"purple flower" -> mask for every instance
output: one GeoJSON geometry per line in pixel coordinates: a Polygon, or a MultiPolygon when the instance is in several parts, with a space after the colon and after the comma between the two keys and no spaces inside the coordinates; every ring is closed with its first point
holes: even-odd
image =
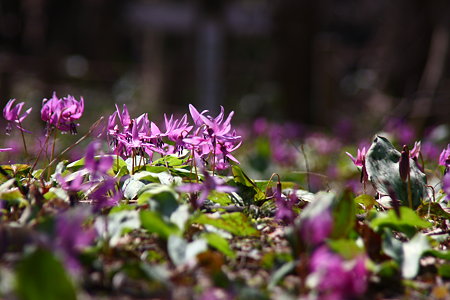
{"type": "Polygon", "coordinates": [[[447,199],[450,200],[450,173],[448,172],[449,173],[445,174],[442,180],[442,188],[444,192],[447,196],[447,199]]]}
{"type": "Polygon", "coordinates": [[[419,157],[421,149],[421,141],[416,141],[413,148],[409,153],[411,158],[416,161],[419,157]]]}
{"type": "Polygon", "coordinates": [[[44,99],[41,111],[41,118],[45,123],[46,121],[49,131],[51,127],[59,129],[63,132],[70,132],[75,135],[77,131],[76,128],[80,124],[73,123],[81,117],[84,111],[84,100],[82,96],[79,102],[73,96],[69,95],[61,99],[56,96],[56,93],[53,93],[52,99],[44,99]]]}
{"type": "Polygon", "coordinates": [[[355,166],[359,167],[363,167],[365,161],[365,157],[367,153],[366,149],[364,146],[361,151],[358,147],[357,153],[357,157],[356,158],[351,154],[348,152],[345,153],[350,157],[350,158],[353,162],[355,166]]]}
{"type": "Polygon", "coordinates": [[[275,216],[275,219],[285,222],[287,224],[293,224],[294,220],[297,215],[293,210],[293,206],[299,201],[298,197],[296,196],[296,192],[294,189],[294,191],[287,196],[287,197],[283,195],[279,192],[274,192],[275,198],[275,203],[277,208],[275,216]]]}
{"type": "Polygon", "coordinates": [[[447,148],[443,150],[442,151],[439,158],[439,165],[446,166],[444,167],[449,167],[450,165],[450,144],[448,144],[447,148]]]}
{"type": "Polygon", "coordinates": [[[181,192],[190,193],[201,193],[196,199],[193,204],[197,208],[202,206],[204,202],[207,198],[210,192],[214,191],[226,193],[231,193],[237,190],[233,187],[225,185],[225,182],[221,179],[215,176],[211,176],[206,170],[203,170],[204,178],[202,183],[191,183],[183,185],[177,187],[177,191],[181,192]]]}
{"type": "Polygon", "coordinates": [[[85,168],[89,170],[94,177],[95,178],[106,174],[108,170],[110,170],[113,164],[113,157],[109,156],[101,156],[95,159],[95,153],[100,149],[100,143],[96,142],[92,142],[88,147],[86,151],[85,162],[85,168]]]}
{"type": "Polygon", "coordinates": [[[314,251],[310,261],[310,267],[311,273],[307,280],[314,286],[310,287],[317,292],[320,299],[330,300],[349,299],[362,295],[365,291],[367,286],[367,271],[365,267],[364,257],[359,257],[351,261],[344,261],[339,255],[332,252],[324,245],[314,251]]]}
{"type": "Polygon", "coordinates": [[[205,115],[206,111],[199,113],[193,105],[189,105],[190,112],[193,120],[198,127],[193,136],[183,139],[183,142],[191,146],[192,150],[196,150],[199,156],[205,159],[213,154],[214,165],[212,166],[217,167],[216,160],[223,161],[220,165],[225,166],[228,160],[232,160],[239,164],[237,159],[231,155],[231,152],[237,149],[240,145],[241,136],[238,136],[234,130],[231,130],[231,119],[234,113],[232,111],[224,121],[224,109],[221,105],[221,111],[218,116],[214,118],[210,116],[205,115]],[[217,158],[218,155],[222,155],[223,157],[217,158]]]}
{"type": "Polygon", "coordinates": [[[332,228],[333,220],[330,209],[326,209],[316,214],[312,214],[309,218],[302,218],[300,225],[300,231],[301,237],[305,243],[309,245],[314,247],[324,242],[327,237],[331,234],[332,228]]]}
{"type": "Polygon", "coordinates": [[[7,132],[7,134],[9,134],[11,130],[11,122],[17,128],[21,131],[31,133],[22,127],[22,123],[24,119],[28,116],[32,109],[32,108],[27,109],[21,116],[20,114],[22,109],[24,105],[24,102],[19,103],[15,106],[13,108],[13,105],[15,101],[15,99],[10,99],[6,105],[3,110],[3,114],[4,118],[8,121],[7,132]]]}
{"type": "Polygon", "coordinates": [[[104,208],[112,207],[117,205],[121,199],[122,195],[115,188],[116,181],[112,178],[108,178],[103,181],[99,183],[95,191],[90,195],[93,200],[94,206],[94,212],[97,212],[104,208]]]}
{"type": "Polygon", "coordinates": [[[12,148],[0,148],[0,152],[6,152],[11,151],[14,149],[12,148]]]}
{"type": "Polygon", "coordinates": [[[83,183],[84,178],[82,174],[80,173],[74,173],[74,177],[69,180],[69,176],[64,177],[63,178],[61,174],[57,174],[56,177],[57,182],[60,184],[61,188],[70,193],[75,193],[88,190],[91,186],[91,184],[87,183],[83,183]]]}
{"type": "Polygon", "coordinates": [[[62,257],[66,266],[73,272],[78,272],[80,268],[80,265],[77,258],[81,251],[92,243],[96,236],[96,231],[92,228],[86,229],[83,224],[90,213],[86,210],[76,209],[76,210],[69,211],[59,215],[56,219],[56,235],[53,244],[57,251],[62,257]]]}

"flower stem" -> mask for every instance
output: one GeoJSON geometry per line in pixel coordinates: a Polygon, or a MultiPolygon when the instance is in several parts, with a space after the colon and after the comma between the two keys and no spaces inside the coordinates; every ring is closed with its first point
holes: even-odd
{"type": "MultiPolygon", "coordinates": [[[[29,155],[27,149],[26,143],[24,135],[23,130],[20,130],[22,138],[23,143],[26,156],[28,156],[29,155]]],[[[20,120],[18,119],[19,125],[22,129],[22,125],[20,120]]]]}

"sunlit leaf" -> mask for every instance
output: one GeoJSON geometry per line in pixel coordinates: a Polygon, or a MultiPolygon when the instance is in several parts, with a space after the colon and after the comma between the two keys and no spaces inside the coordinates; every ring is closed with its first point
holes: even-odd
{"type": "Polygon", "coordinates": [[[222,229],[239,236],[259,236],[259,231],[253,227],[249,219],[243,214],[239,212],[234,213],[229,213],[223,214],[218,218],[213,218],[206,215],[202,214],[195,218],[192,222],[194,223],[211,225],[220,229],[222,229]]]}
{"type": "Polygon", "coordinates": [[[171,235],[175,234],[179,234],[180,231],[177,225],[164,221],[162,217],[156,212],[152,211],[141,211],[139,215],[140,215],[141,226],[149,232],[154,233],[158,235],[162,238],[167,239],[171,235]]]}
{"type": "Polygon", "coordinates": [[[231,258],[235,258],[236,254],[230,247],[228,240],[227,240],[221,236],[215,233],[206,233],[202,234],[202,236],[208,243],[208,244],[221,252],[231,258]]]}

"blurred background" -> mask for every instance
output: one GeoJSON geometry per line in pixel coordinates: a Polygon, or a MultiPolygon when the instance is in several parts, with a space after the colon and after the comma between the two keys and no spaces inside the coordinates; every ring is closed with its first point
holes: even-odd
{"type": "Polygon", "coordinates": [[[69,94],[86,99],[86,115],[81,122],[85,124],[113,111],[113,104],[127,103],[134,116],[147,111],[151,120],[160,120],[163,112],[188,112],[187,104],[192,103],[200,109],[209,109],[215,114],[223,104],[227,111],[235,110],[236,121],[250,121],[262,117],[275,121],[291,121],[331,131],[336,126],[352,126],[353,134],[368,135],[382,129],[389,119],[396,118],[411,123],[418,132],[423,132],[427,126],[448,122],[450,109],[449,34],[450,2],[446,0],[427,1],[417,0],[339,0],[276,0],[200,0],[196,1],[158,0],[0,0],[0,101],[3,106],[11,97],[35,107],[33,117],[38,122],[40,105],[43,98],[50,98],[54,90],[61,97],[69,94]]]}

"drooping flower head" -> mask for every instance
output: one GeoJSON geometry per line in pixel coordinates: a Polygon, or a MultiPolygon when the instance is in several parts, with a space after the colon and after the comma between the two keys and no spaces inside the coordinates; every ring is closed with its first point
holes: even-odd
{"type": "Polygon", "coordinates": [[[57,128],[63,132],[70,132],[75,135],[77,131],[76,127],[80,125],[74,122],[83,116],[82,115],[84,111],[84,100],[82,96],[78,102],[73,96],[69,95],[66,97],[58,98],[54,92],[52,98],[43,100],[41,112],[41,119],[46,122],[49,130],[53,128],[57,128]]]}
{"type": "Polygon", "coordinates": [[[363,167],[365,159],[367,152],[365,147],[363,147],[361,151],[358,147],[357,151],[357,155],[356,158],[351,154],[348,152],[345,153],[350,157],[350,158],[353,162],[355,166],[359,167],[363,167]]]}
{"type": "Polygon", "coordinates": [[[277,209],[275,215],[275,219],[285,222],[287,224],[293,224],[294,220],[297,215],[293,210],[294,205],[298,203],[299,199],[296,195],[296,191],[294,189],[288,196],[284,196],[284,195],[278,192],[274,193],[275,198],[275,202],[277,209]]]}
{"type": "Polygon", "coordinates": [[[13,107],[13,105],[15,101],[15,99],[10,99],[6,105],[3,110],[3,114],[4,118],[8,121],[7,129],[6,130],[8,135],[11,131],[11,124],[12,124],[21,131],[31,133],[22,127],[22,123],[23,121],[29,114],[32,110],[32,108],[27,109],[21,116],[20,114],[22,109],[24,105],[24,102],[19,103],[13,107]]]}

